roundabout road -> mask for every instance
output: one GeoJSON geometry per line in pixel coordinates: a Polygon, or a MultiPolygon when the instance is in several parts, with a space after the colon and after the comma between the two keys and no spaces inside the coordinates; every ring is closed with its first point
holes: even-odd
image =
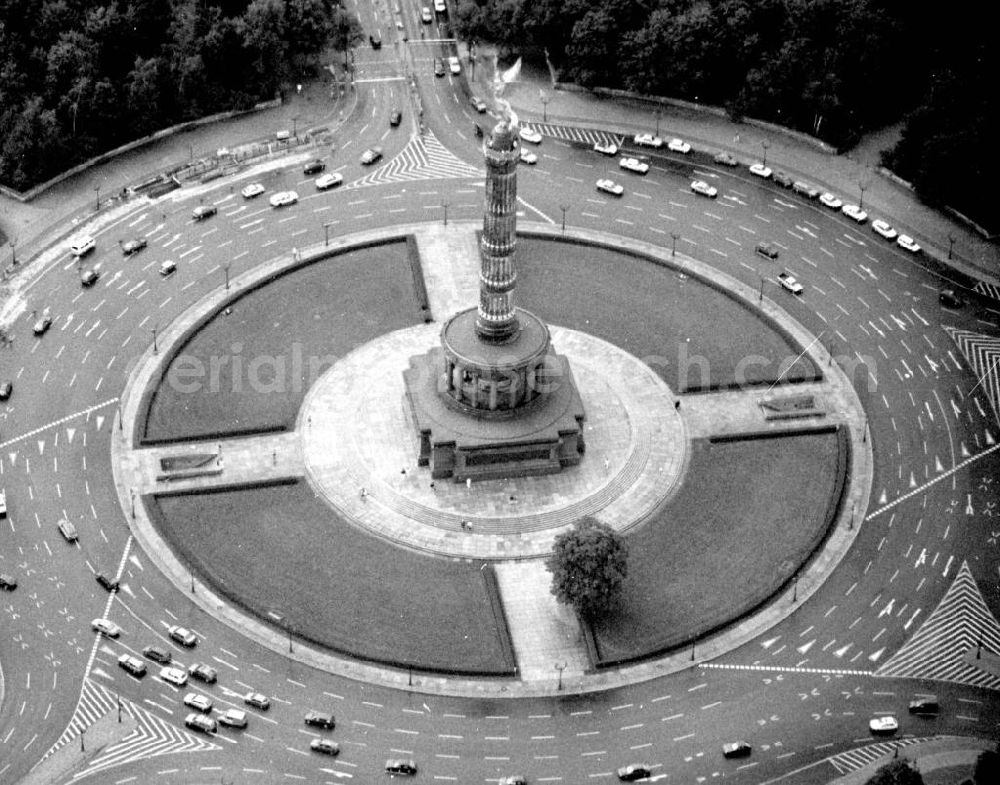
{"type": "MultiPolygon", "coordinates": [[[[938,280],[914,259],[844,218],[738,171],[694,164],[679,156],[652,156],[648,176],[627,175],[593,152],[547,136],[537,150],[539,162],[518,178],[525,219],[566,223],[669,246],[731,275],[777,301],[818,338],[852,376],[868,410],[875,465],[871,506],[856,511],[857,540],[833,577],[765,636],[683,672],[592,695],[560,694],[553,672],[551,696],[509,701],[488,692],[477,698],[430,696],[411,689],[378,687],[317,671],[287,655],[279,625],[265,647],[216,622],[156,570],[132,538],[128,517],[110,483],[109,459],[122,387],[135,362],[188,305],[253,267],[336,234],[427,220],[475,219],[481,210],[482,182],[469,123],[475,117],[450,77],[436,80],[425,69],[419,77],[429,133],[422,140],[406,125],[389,131],[387,107],[404,98],[401,81],[361,83],[358,114],[348,119],[352,141],[325,155],[329,171],[344,172],[346,187],[319,193],[293,157],[240,179],[184,189],[154,203],[132,202],[102,216],[94,231],[99,246],[84,266],[101,265],[97,285],[83,289],[75,261],[59,249],[33,263],[37,274],[17,295],[24,300],[1,369],[15,384],[0,427],[0,482],[11,509],[2,529],[1,571],[16,573],[21,586],[0,598],[3,704],[0,708],[0,782],[18,782],[48,753],[62,783],[86,768],[91,782],[237,782],[373,780],[387,756],[415,757],[422,777],[472,783],[524,772],[532,782],[614,781],[614,769],[631,761],[648,761],[657,780],[696,782],[723,775],[756,784],[798,771],[789,781],[826,781],[873,758],[866,720],[885,711],[900,717],[903,741],[939,734],[996,737],[998,680],[975,663],[975,649],[1000,653],[997,536],[996,382],[976,352],[997,343],[996,315],[977,306],[951,312],[937,302],[938,280]],[[224,709],[250,689],[272,696],[269,712],[252,711],[248,730],[201,737],[183,731],[183,693],[151,673],[138,682],[115,665],[120,652],[139,653],[156,642],[183,664],[205,661],[220,671],[220,686],[203,689],[224,709]],[[327,760],[307,751],[312,732],[300,719],[310,707],[334,710],[342,755],[327,760]],[[115,714],[120,697],[137,732],[117,748],[102,752],[86,745],[115,714]],[[239,196],[240,187],[258,177],[272,192],[297,189],[300,203],[280,211],[239,196]],[[944,709],[938,719],[911,719],[904,706],[915,692],[936,692],[944,709]],[[742,762],[723,761],[718,745],[738,737],[754,743],[754,756],[742,762]],[[93,635],[88,622],[106,614],[126,630],[118,644],[93,635]],[[174,623],[192,628],[201,639],[192,651],[172,644],[165,631],[174,623]],[[807,287],[798,301],[778,288],[774,275],[787,268],[807,287]],[[627,188],[619,201],[598,195],[592,184],[607,172],[627,188]],[[385,147],[385,165],[363,169],[357,157],[369,143],[385,147]],[[715,202],[692,194],[687,184],[698,175],[721,191],[715,202]],[[53,314],[53,328],[39,339],[32,336],[33,311],[53,314]],[[122,258],[116,240],[147,237],[148,249],[122,258]],[[121,579],[121,590],[110,596],[93,578],[98,570],[121,579]],[[81,536],[67,544],[55,527],[61,517],[74,521],[81,536]],[[761,238],[780,246],[777,263],[752,253],[761,238]],[[198,203],[217,205],[219,214],[199,223],[189,217],[198,203]],[[156,272],[167,258],[179,267],[171,277],[156,272]]],[[[426,67],[425,45],[411,35],[410,58],[426,67]]],[[[418,23],[408,7],[403,22],[412,34],[418,23]]]]}

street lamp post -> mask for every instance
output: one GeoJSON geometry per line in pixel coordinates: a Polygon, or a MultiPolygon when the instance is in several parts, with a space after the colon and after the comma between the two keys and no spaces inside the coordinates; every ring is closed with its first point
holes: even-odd
{"type": "Polygon", "coordinates": [[[957,238],[953,234],[949,233],[947,237],[949,243],[948,256],[948,260],[952,260],[953,248],[957,238]]]}
{"type": "Polygon", "coordinates": [[[797,585],[798,577],[796,572],[793,578],[793,601],[792,599],[793,604],[797,602],[797,585]]]}
{"type": "Polygon", "coordinates": [[[153,342],[153,349],[155,355],[158,352],[157,339],[157,326],[153,326],[151,330],[153,342]]]}
{"type": "Polygon", "coordinates": [[[229,272],[231,263],[227,263],[222,265],[224,273],[225,283],[225,290],[229,291],[230,287],[230,283],[229,272]]]}
{"type": "Polygon", "coordinates": [[[447,226],[448,220],[448,211],[449,203],[446,201],[441,204],[444,212],[444,216],[443,221],[445,226],[447,226]]]}
{"type": "Polygon", "coordinates": [[[766,167],[767,159],[767,151],[771,143],[765,139],[761,141],[761,145],[763,150],[763,155],[762,166],[766,167]]]}
{"type": "Polygon", "coordinates": [[[99,184],[94,186],[96,196],[95,201],[95,209],[100,209],[100,192],[101,186],[99,184]]]}
{"type": "Polygon", "coordinates": [[[324,242],[325,248],[329,243],[329,231],[332,223],[324,223],[323,225],[325,234],[325,238],[324,242]]]}
{"type": "Polygon", "coordinates": [[[293,125],[293,138],[297,138],[297,123],[298,115],[292,117],[293,125]]]}
{"type": "Polygon", "coordinates": [[[562,233],[565,234],[566,222],[566,214],[568,207],[567,205],[560,205],[560,209],[562,212],[562,233]]]}
{"type": "Polygon", "coordinates": [[[655,136],[659,136],[660,128],[660,121],[662,113],[660,109],[656,109],[654,112],[655,120],[655,136]]]}
{"type": "Polygon", "coordinates": [[[130,488],[131,512],[131,516],[134,521],[136,517],[135,494],[135,488],[130,488]]]}
{"type": "Polygon", "coordinates": [[[859,209],[863,209],[863,204],[864,194],[867,189],[869,185],[866,181],[862,180],[858,182],[860,194],[859,209]]]}
{"type": "Polygon", "coordinates": [[[10,243],[11,250],[12,256],[12,265],[15,266],[17,265],[16,252],[16,238],[11,238],[10,243]]]}
{"type": "Polygon", "coordinates": [[[671,235],[672,241],[672,249],[671,256],[674,257],[676,253],[676,243],[680,236],[678,233],[673,233],[672,231],[671,235]]]}
{"type": "Polygon", "coordinates": [[[557,691],[561,691],[563,688],[562,678],[564,669],[566,668],[568,663],[565,662],[561,664],[557,663],[554,666],[558,673],[558,678],[557,691]]]}
{"type": "Polygon", "coordinates": [[[547,96],[544,92],[540,91],[540,99],[543,105],[543,122],[547,122],[547,106],[550,100],[551,100],[551,96],[547,96]]]}

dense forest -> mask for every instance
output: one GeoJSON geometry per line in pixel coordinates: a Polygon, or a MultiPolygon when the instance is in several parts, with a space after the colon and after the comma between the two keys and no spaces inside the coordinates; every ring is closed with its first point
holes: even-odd
{"type": "Polygon", "coordinates": [[[332,0],[0,0],[0,183],[19,189],[30,187],[96,154],[175,123],[226,110],[246,108],[275,96],[282,83],[315,61],[315,55],[328,46],[344,50],[361,39],[359,21],[332,0]]]}
{"type": "Polygon", "coordinates": [[[723,106],[735,120],[745,116],[767,120],[818,136],[841,149],[847,149],[865,132],[906,118],[904,140],[886,158],[896,173],[912,182],[927,201],[948,203],[981,220],[996,222],[987,192],[1000,168],[992,148],[999,131],[995,79],[1000,64],[981,5],[962,0],[937,9],[900,0],[535,0],[456,0],[453,18],[458,35],[466,40],[494,42],[507,52],[547,54],[563,79],[586,87],[605,86],[723,106]]]}

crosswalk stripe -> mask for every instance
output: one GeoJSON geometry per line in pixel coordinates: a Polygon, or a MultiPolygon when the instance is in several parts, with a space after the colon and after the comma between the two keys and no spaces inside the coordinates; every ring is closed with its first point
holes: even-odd
{"type": "Polygon", "coordinates": [[[603,131],[580,128],[544,123],[531,123],[522,124],[545,136],[565,141],[585,143],[591,145],[598,143],[605,144],[612,143],[620,147],[624,140],[623,136],[603,131]]]}
{"type": "Polygon", "coordinates": [[[930,738],[905,738],[896,740],[871,744],[841,753],[826,759],[834,767],[838,774],[843,775],[856,771],[899,748],[914,744],[933,740],[930,738]]]}

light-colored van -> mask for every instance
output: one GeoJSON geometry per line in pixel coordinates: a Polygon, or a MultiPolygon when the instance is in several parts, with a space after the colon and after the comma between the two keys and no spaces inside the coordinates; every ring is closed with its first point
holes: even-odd
{"type": "Polygon", "coordinates": [[[792,186],[792,190],[796,193],[803,195],[811,199],[815,199],[819,197],[820,192],[816,187],[803,181],[795,181],[792,186]]]}
{"type": "Polygon", "coordinates": [[[96,240],[91,236],[87,235],[83,235],[71,241],[70,246],[70,251],[74,256],[81,257],[87,254],[96,247],[96,240]]]}
{"type": "Polygon", "coordinates": [[[176,263],[171,260],[167,260],[162,262],[159,268],[159,274],[166,277],[172,274],[176,271],[176,263]]]}

